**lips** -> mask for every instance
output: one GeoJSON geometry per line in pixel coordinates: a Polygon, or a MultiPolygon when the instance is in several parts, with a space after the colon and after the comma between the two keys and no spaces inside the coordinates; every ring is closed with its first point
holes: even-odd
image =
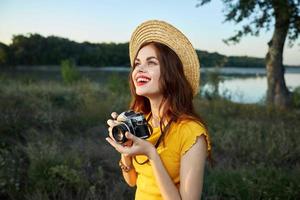
{"type": "Polygon", "coordinates": [[[151,79],[151,78],[144,75],[138,75],[136,78],[136,80],[137,86],[141,86],[147,84],[151,79]]]}

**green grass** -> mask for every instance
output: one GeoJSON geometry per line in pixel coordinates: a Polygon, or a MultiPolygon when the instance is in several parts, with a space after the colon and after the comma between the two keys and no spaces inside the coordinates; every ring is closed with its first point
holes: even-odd
{"type": "MultiPolygon", "coordinates": [[[[53,81],[37,81],[11,80],[4,77],[0,78],[0,199],[133,199],[134,190],[126,185],[123,180],[117,163],[119,158],[118,154],[105,140],[107,133],[106,121],[112,111],[124,111],[127,107],[130,99],[126,79],[113,75],[106,84],[101,84],[87,80],[82,80],[69,85],[53,81]]],[[[196,97],[194,106],[207,122],[212,141],[213,149],[212,154],[214,161],[214,167],[207,166],[204,183],[203,199],[299,199],[300,195],[300,138],[299,134],[300,126],[300,110],[281,111],[260,105],[247,105],[232,103],[223,99],[213,100],[207,100],[196,97]]]]}

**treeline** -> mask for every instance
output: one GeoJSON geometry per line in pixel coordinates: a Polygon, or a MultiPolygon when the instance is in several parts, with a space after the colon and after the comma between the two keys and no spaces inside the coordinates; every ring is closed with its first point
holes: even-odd
{"type": "Polygon", "coordinates": [[[234,67],[249,68],[253,67],[258,68],[264,68],[265,66],[265,60],[262,58],[251,57],[245,56],[227,56],[214,52],[215,53],[210,53],[206,51],[204,51],[196,50],[199,58],[200,58],[202,66],[207,67],[234,67]]]}
{"type": "Polygon", "coordinates": [[[38,34],[30,34],[29,36],[17,35],[13,37],[12,42],[9,46],[2,44],[0,46],[0,65],[59,65],[62,60],[69,59],[73,59],[77,65],[102,66],[112,66],[129,65],[128,52],[128,43],[117,44],[113,43],[107,43],[95,44],[87,42],[79,43],[67,39],[54,36],[44,37],[38,34]]]}
{"type": "MultiPolygon", "coordinates": [[[[111,66],[129,66],[130,62],[129,61],[128,43],[94,43],[86,42],[80,43],[64,38],[54,36],[44,37],[38,34],[31,34],[27,35],[17,35],[13,36],[12,42],[10,45],[6,45],[0,42],[0,66],[33,65],[59,65],[63,59],[73,59],[78,66],[92,66],[96,67],[111,66]]],[[[196,50],[200,60],[202,67],[213,67],[217,66],[222,67],[265,67],[264,63],[264,59],[244,56],[241,57],[237,56],[227,56],[217,53],[210,53],[206,51],[196,50]]]]}

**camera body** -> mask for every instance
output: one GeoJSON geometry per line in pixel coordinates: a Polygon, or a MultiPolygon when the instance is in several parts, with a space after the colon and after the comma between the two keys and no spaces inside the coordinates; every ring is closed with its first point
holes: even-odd
{"type": "Polygon", "coordinates": [[[136,113],[131,110],[127,110],[129,111],[122,112],[118,117],[118,124],[112,128],[112,135],[115,140],[119,143],[123,144],[124,143],[128,140],[125,135],[127,131],[136,136],[137,137],[144,139],[148,138],[150,136],[150,132],[148,128],[148,124],[142,113],[136,113]]]}

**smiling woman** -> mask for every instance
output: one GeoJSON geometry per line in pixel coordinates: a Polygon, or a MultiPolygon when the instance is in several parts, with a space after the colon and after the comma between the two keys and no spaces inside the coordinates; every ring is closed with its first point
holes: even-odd
{"type": "Polygon", "coordinates": [[[119,120],[116,113],[112,113],[113,120],[108,120],[110,138],[106,139],[121,155],[120,165],[125,181],[131,186],[137,186],[135,199],[200,199],[202,190],[204,169],[206,157],[210,154],[211,147],[207,129],[202,119],[195,112],[192,101],[194,96],[198,93],[199,79],[199,61],[194,49],[187,38],[173,26],[163,21],[151,20],[140,25],[133,34],[130,43],[130,58],[132,67],[129,80],[132,97],[130,108],[134,111],[144,113],[151,131],[150,138],[142,139],[126,131],[127,142],[119,143],[114,140],[112,134],[113,127],[117,125],[119,120]]]}

